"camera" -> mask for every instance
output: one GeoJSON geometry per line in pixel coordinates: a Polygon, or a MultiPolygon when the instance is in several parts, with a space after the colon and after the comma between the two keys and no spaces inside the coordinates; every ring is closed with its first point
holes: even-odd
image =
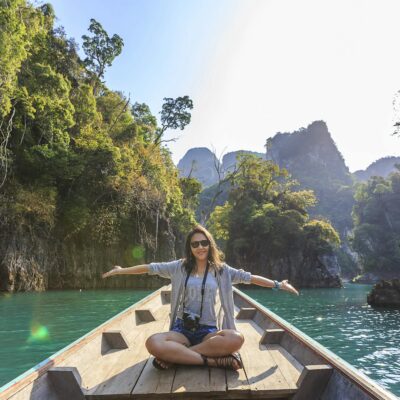
{"type": "Polygon", "coordinates": [[[195,332],[199,327],[200,316],[197,314],[190,312],[183,312],[183,327],[188,330],[195,332]]]}

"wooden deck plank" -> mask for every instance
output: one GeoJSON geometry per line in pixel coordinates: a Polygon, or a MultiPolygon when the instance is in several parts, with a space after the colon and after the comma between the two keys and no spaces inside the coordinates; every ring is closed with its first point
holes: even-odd
{"type": "Polygon", "coordinates": [[[289,353],[285,349],[279,345],[275,344],[270,344],[265,346],[280,369],[286,380],[294,386],[296,386],[299,378],[304,367],[289,353]]]}
{"type": "Polygon", "coordinates": [[[245,335],[245,343],[240,351],[244,364],[245,370],[251,390],[255,394],[290,394],[296,392],[297,388],[293,383],[287,381],[283,375],[278,365],[273,358],[267,348],[259,343],[261,337],[260,328],[252,321],[237,321],[238,329],[245,335]]]}
{"type": "MultiPolygon", "coordinates": [[[[82,386],[86,389],[88,389],[90,394],[96,392],[96,388],[118,373],[122,372],[123,368],[127,368],[135,362],[135,355],[137,351],[135,343],[140,340],[144,343],[142,338],[138,339],[138,335],[143,334],[143,330],[149,331],[150,327],[145,327],[146,324],[138,325],[135,322],[135,310],[133,309],[123,318],[117,318],[109,326],[105,327],[91,340],[84,344],[80,350],[70,355],[65,359],[60,361],[59,366],[76,366],[82,378],[82,386]],[[111,330],[120,330],[125,335],[130,348],[117,350],[110,350],[109,346],[104,338],[102,338],[102,333],[111,330]],[[96,364],[96,368],[92,367],[96,364]]],[[[156,318],[165,319],[168,312],[168,306],[161,307],[161,300],[158,295],[154,295],[141,305],[141,307],[152,310],[156,318]]]]}
{"type": "Polygon", "coordinates": [[[181,365],[177,367],[177,368],[171,392],[175,394],[180,393],[189,393],[195,395],[201,393],[209,392],[210,388],[210,378],[209,369],[202,366],[191,366],[181,365]]]}
{"type": "MultiPolygon", "coordinates": [[[[151,366],[152,357],[147,353],[144,343],[148,336],[168,326],[168,315],[169,307],[158,293],[155,299],[151,297],[140,303],[140,308],[150,309],[157,321],[137,326],[135,322],[135,312],[131,309],[87,335],[78,342],[54,357],[49,364],[25,377],[0,395],[0,399],[8,398],[25,400],[29,398],[33,400],[60,400],[46,372],[50,365],[58,367],[63,365],[77,368],[82,377],[82,387],[92,387],[87,399],[124,399],[141,398],[172,399],[177,398],[195,400],[203,399],[288,398],[294,393],[300,398],[301,391],[296,391],[297,382],[303,367],[298,361],[312,360],[309,370],[323,369],[314,365],[320,357],[335,368],[323,398],[340,398],[344,393],[337,388],[346,387],[347,398],[371,398],[384,400],[395,399],[393,395],[383,389],[373,382],[365,379],[350,368],[340,359],[327,352],[319,345],[308,338],[250,299],[240,302],[242,307],[254,306],[257,310],[254,320],[237,321],[238,330],[243,332],[246,340],[240,352],[244,363],[245,370],[233,371],[211,368],[182,366],[172,371],[160,371],[151,366]],[[129,349],[114,350],[104,349],[101,341],[102,331],[120,329],[127,338],[129,349]],[[281,344],[260,344],[259,341],[264,329],[282,327],[287,331],[281,344]],[[137,386],[138,395],[132,394],[139,380],[150,376],[149,371],[153,376],[150,380],[154,389],[137,386]],[[275,326],[271,325],[273,321],[278,321],[275,326]],[[154,372],[159,376],[154,379],[154,372]]],[[[316,383],[312,382],[308,393],[305,398],[310,398],[316,383]]],[[[315,382],[321,383],[318,375],[315,382]]],[[[235,298],[240,297],[235,291],[235,298]]]]}
{"type": "Polygon", "coordinates": [[[227,382],[226,371],[225,369],[217,368],[209,368],[210,379],[209,382],[209,391],[214,393],[219,392],[226,392],[227,388],[227,382]]]}
{"type": "MultiPolygon", "coordinates": [[[[148,354],[148,359],[144,368],[131,393],[134,397],[138,395],[149,394],[169,394],[171,391],[172,385],[177,367],[173,367],[167,370],[159,370],[154,367],[152,363],[154,358],[148,354]]],[[[159,332],[168,331],[169,325],[169,318],[166,318],[163,326],[159,332]]]]}
{"type": "MultiPolygon", "coordinates": [[[[152,364],[153,357],[151,356],[132,392],[132,396],[148,394],[160,394],[179,393],[183,396],[186,391],[198,390],[198,381],[193,388],[193,378],[188,378],[187,373],[190,377],[194,373],[196,377],[196,382],[199,375],[197,369],[201,371],[200,375],[202,380],[200,383],[202,389],[199,393],[207,392],[214,393],[226,391],[226,378],[225,369],[185,366],[174,367],[169,370],[161,371],[154,368],[152,364]]],[[[163,330],[167,332],[169,324],[169,318],[163,330]]]]}
{"type": "Polygon", "coordinates": [[[226,370],[226,380],[227,390],[228,392],[232,392],[249,393],[251,389],[244,369],[237,370],[239,371],[226,370]]]}
{"type": "Polygon", "coordinates": [[[102,358],[89,365],[90,371],[84,374],[87,375],[85,382],[85,388],[89,390],[89,394],[95,393],[102,385],[108,386],[107,382],[114,376],[124,370],[128,366],[134,364],[138,349],[133,344],[143,339],[143,329],[135,329],[127,335],[127,340],[130,345],[127,349],[119,350],[110,350],[102,356],[102,358]],[[96,364],[96,368],[92,367],[96,364]]]}
{"type": "MultiPolygon", "coordinates": [[[[122,368],[134,360],[137,349],[132,345],[136,340],[140,340],[140,335],[144,328],[132,326],[135,328],[128,332],[130,333],[125,335],[127,341],[130,346],[125,349],[118,349],[108,350],[108,344],[107,348],[108,351],[104,352],[101,334],[87,345],[85,351],[77,353],[70,357],[61,364],[64,366],[77,366],[78,370],[82,377],[82,387],[89,390],[89,394],[94,393],[98,385],[103,383],[117,373],[118,368],[122,368]],[[80,354],[83,358],[78,358],[80,354]]],[[[129,316],[133,319],[133,315],[129,316]]]]}
{"type": "Polygon", "coordinates": [[[164,316],[162,320],[160,312],[159,319],[136,327],[138,334],[134,339],[134,343],[128,349],[106,355],[100,367],[98,364],[97,368],[107,368],[107,372],[104,377],[101,383],[91,389],[90,394],[97,397],[115,395],[124,395],[129,396],[131,392],[142,373],[149,358],[149,354],[144,344],[147,338],[153,333],[161,331],[168,317],[167,310],[167,306],[164,311],[164,316]]]}
{"type": "MultiPolygon", "coordinates": [[[[119,354],[114,354],[114,358],[106,357],[102,366],[97,366],[97,368],[106,369],[105,376],[101,382],[95,386],[91,388],[90,393],[97,396],[101,396],[115,394],[125,394],[129,395],[133,387],[140,375],[146,363],[148,355],[147,350],[142,348],[138,348],[134,349],[128,349],[119,354]]],[[[143,330],[137,337],[138,342],[143,343],[147,335],[143,330]]]]}
{"type": "MultiPolygon", "coordinates": [[[[246,393],[250,393],[251,389],[247,377],[246,373],[245,368],[237,371],[226,370],[226,379],[227,391],[232,393],[237,392],[242,394],[246,393]]],[[[237,328],[241,333],[241,324],[237,322],[237,328]]],[[[239,309],[235,306],[235,312],[238,313],[239,309]]],[[[240,350],[240,354],[242,357],[243,346],[240,350]]],[[[245,320],[240,323],[244,324],[245,320]]],[[[246,345],[246,337],[245,341],[244,345],[246,345]]]]}
{"type": "Polygon", "coordinates": [[[154,367],[152,363],[154,358],[152,355],[148,360],[144,369],[138,381],[134,387],[132,393],[134,399],[136,395],[151,394],[158,394],[169,395],[171,392],[172,385],[176,371],[176,367],[172,367],[166,370],[159,370],[154,367]]]}

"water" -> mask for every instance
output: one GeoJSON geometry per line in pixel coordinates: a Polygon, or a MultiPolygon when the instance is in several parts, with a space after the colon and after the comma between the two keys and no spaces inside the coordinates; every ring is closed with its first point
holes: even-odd
{"type": "Polygon", "coordinates": [[[372,289],[370,285],[357,285],[347,284],[344,289],[306,289],[302,290],[299,297],[280,292],[271,291],[260,288],[243,290],[244,292],[345,360],[395,394],[400,396],[400,310],[377,310],[370,307],[366,301],[367,294],[372,289]]]}
{"type": "Polygon", "coordinates": [[[136,289],[132,290],[62,291],[54,291],[35,293],[0,294],[0,387],[14,378],[90,331],[116,314],[149,294],[153,290],[141,290],[136,289]]]}
{"type": "MultiPolygon", "coordinates": [[[[348,285],[343,289],[316,289],[302,290],[299,297],[262,288],[243,290],[249,295],[341,357],[394,393],[400,396],[400,310],[374,310],[366,304],[366,296],[372,287],[365,285],[348,285]]],[[[63,291],[53,291],[42,293],[21,293],[10,295],[0,295],[0,387],[4,384],[85,334],[117,313],[149,294],[151,290],[133,290],[63,291]]]]}

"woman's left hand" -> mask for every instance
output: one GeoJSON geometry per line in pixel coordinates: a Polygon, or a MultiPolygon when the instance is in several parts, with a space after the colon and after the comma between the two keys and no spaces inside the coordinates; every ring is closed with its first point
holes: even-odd
{"type": "Polygon", "coordinates": [[[299,293],[292,285],[288,283],[288,280],[284,280],[281,282],[281,286],[280,289],[283,290],[287,291],[294,294],[299,295],[299,293]]]}

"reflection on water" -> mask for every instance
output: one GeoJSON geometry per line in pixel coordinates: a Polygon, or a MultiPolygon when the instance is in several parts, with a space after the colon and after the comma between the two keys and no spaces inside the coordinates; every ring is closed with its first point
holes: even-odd
{"type": "Polygon", "coordinates": [[[344,289],[308,289],[302,290],[298,298],[287,293],[270,291],[261,288],[243,290],[249,295],[329,349],[392,392],[400,396],[400,310],[379,310],[371,308],[366,302],[366,297],[371,288],[371,285],[355,285],[347,284],[344,289]]]}

